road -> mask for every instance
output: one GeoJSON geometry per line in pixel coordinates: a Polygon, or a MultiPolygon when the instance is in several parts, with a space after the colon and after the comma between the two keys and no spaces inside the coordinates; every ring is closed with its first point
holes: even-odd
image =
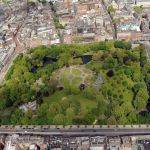
{"type": "Polygon", "coordinates": [[[2,84],[4,80],[5,76],[12,65],[13,64],[13,60],[19,55],[14,51],[14,53],[13,53],[7,58],[7,62],[0,72],[0,84],[2,84]]]}
{"type": "Polygon", "coordinates": [[[25,129],[7,130],[1,130],[0,128],[0,134],[21,134],[38,135],[58,135],[79,136],[92,135],[90,136],[97,135],[111,136],[124,135],[150,135],[150,128],[99,128],[95,129],[91,128],[87,128],[69,129],[63,129],[65,128],[60,129],[54,128],[56,129],[47,129],[43,130],[39,129],[25,129]]]}
{"type": "Polygon", "coordinates": [[[102,5],[104,11],[106,12],[111,25],[113,37],[114,41],[115,39],[116,41],[117,37],[116,24],[113,23],[113,17],[109,12],[108,14],[107,6],[103,0],[101,1],[101,5],[102,5]]]}
{"type": "Polygon", "coordinates": [[[11,36],[16,46],[13,53],[12,52],[10,55],[8,51],[8,57],[6,58],[7,60],[4,66],[0,72],[0,84],[2,84],[4,82],[5,78],[5,76],[10,68],[12,66],[13,62],[20,52],[23,52],[24,48],[19,41],[18,37],[18,33],[19,31],[25,23],[25,18],[26,20],[27,15],[24,17],[23,18],[24,22],[23,22],[16,27],[15,31],[11,31],[11,29],[9,29],[11,34],[11,36]]]}

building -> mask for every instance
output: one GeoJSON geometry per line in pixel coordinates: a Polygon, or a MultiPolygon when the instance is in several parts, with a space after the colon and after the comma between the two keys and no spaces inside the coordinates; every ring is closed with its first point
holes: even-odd
{"type": "Polygon", "coordinates": [[[1,5],[0,7],[0,22],[4,21],[6,17],[5,18],[5,13],[1,5]]]}
{"type": "Polygon", "coordinates": [[[29,148],[29,150],[40,150],[40,147],[36,144],[31,144],[29,148]]]}
{"type": "Polygon", "coordinates": [[[90,150],[105,150],[106,148],[106,137],[102,137],[99,136],[95,137],[91,137],[90,140],[90,150]]]}
{"type": "Polygon", "coordinates": [[[123,137],[121,138],[122,140],[121,150],[131,150],[132,148],[132,142],[130,137],[123,137]]]}
{"type": "Polygon", "coordinates": [[[36,110],[37,106],[37,105],[36,101],[32,101],[34,102],[29,102],[24,104],[20,106],[19,105],[19,109],[20,109],[25,112],[27,112],[30,108],[32,110],[36,110]]]}
{"type": "Polygon", "coordinates": [[[150,1],[148,0],[135,0],[135,4],[141,6],[143,6],[145,8],[150,8],[150,1]]]}
{"type": "Polygon", "coordinates": [[[140,32],[134,32],[128,31],[126,32],[118,32],[117,35],[117,39],[120,40],[134,41],[140,41],[142,37],[142,33],[140,32]]]}
{"type": "Polygon", "coordinates": [[[121,139],[118,137],[109,137],[108,140],[108,142],[107,146],[109,149],[110,150],[119,150],[121,146],[121,139]]]}

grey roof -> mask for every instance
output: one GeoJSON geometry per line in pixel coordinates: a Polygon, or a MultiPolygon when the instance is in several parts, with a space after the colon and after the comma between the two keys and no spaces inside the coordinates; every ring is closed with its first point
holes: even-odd
{"type": "Polygon", "coordinates": [[[2,8],[1,6],[0,8],[0,21],[3,21],[5,18],[5,14],[3,9],[2,8]]]}
{"type": "Polygon", "coordinates": [[[150,2],[149,0],[135,0],[138,2],[150,2]]]}

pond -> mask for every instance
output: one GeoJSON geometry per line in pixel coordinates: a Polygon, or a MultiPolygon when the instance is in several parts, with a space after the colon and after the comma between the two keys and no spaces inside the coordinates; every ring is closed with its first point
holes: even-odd
{"type": "Polygon", "coordinates": [[[109,70],[107,73],[108,78],[109,77],[113,77],[114,75],[114,71],[113,70],[109,70]]]}
{"type": "Polygon", "coordinates": [[[150,114],[150,103],[148,103],[146,109],[139,112],[139,115],[144,116],[146,116],[150,114]]]}
{"type": "Polygon", "coordinates": [[[141,116],[145,116],[149,114],[150,114],[150,101],[149,99],[145,110],[140,111],[139,113],[141,116]]]}
{"type": "Polygon", "coordinates": [[[31,69],[32,74],[33,73],[37,73],[36,72],[38,68],[37,66],[33,66],[31,69]]]}
{"type": "Polygon", "coordinates": [[[52,64],[52,63],[57,61],[57,59],[55,58],[53,58],[45,56],[43,59],[43,67],[47,65],[48,64],[52,64]]]}
{"type": "Polygon", "coordinates": [[[149,114],[150,113],[146,110],[142,110],[144,111],[140,111],[139,113],[141,116],[145,116],[149,114]]]}
{"type": "Polygon", "coordinates": [[[149,100],[146,107],[148,112],[150,112],[150,100],[149,100]]]}
{"type": "MultiPolygon", "coordinates": [[[[52,64],[58,60],[55,58],[53,58],[45,56],[43,59],[43,63],[42,67],[44,67],[49,64],[52,64]]],[[[36,66],[33,66],[30,71],[30,72],[35,73],[36,73],[38,68],[40,67],[36,66]]]]}
{"type": "Polygon", "coordinates": [[[85,55],[81,57],[84,65],[85,64],[86,64],[92,60],[92,55],[85,55]]]}

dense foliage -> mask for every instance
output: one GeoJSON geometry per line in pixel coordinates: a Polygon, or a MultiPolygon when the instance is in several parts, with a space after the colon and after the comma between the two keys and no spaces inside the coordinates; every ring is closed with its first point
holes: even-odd
{"type": "MultiPolygon", "coordinates": [[[[132,49],[131,48],[131,43],[120,41],[113,42],[111,41],[82,45],[64,45],[56,46],[54,45],[50,47],[41,46],[30,50],[27,54],[20,54],[17,58],[7,74],[5,84],[0,86],[0,123],[3,124],[80,124],[127,124],[150,123],[150,116],[147,110],[148,106],[149,93],[150,89],[150,63],[147,62],[144,50],[142,46],[132,49]],[[63,68],[73,66],[84,67],[93,72],[93,76],[90,85],[83,87],[74,86],[66,83],[62,88],[58,87],[58,81],[52,77],[54,72],[58,71],[63,68]],[[25,103],[35,101],[36,99],[38,106],[36,110],[29,109],[26,113],[19,109],[19,106],[25,103]],[[93,58],[88,63],[83,62],[83,56],[90,56],[93,58]],[[103,82],[98,79],[102,76],[103,82]]],[[[77,75],[81,72],[75,72],[77,75]]]]}

